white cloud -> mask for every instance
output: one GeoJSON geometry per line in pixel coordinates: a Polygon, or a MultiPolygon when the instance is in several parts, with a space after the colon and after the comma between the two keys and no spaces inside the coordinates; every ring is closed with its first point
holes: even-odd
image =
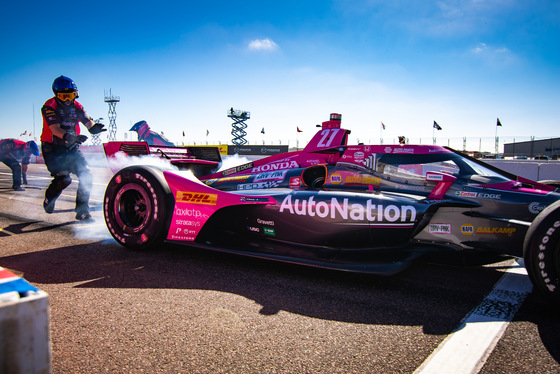
{"type": "Polygon", "coordinates": [[[507,65],[513,63],[517,61],[517,57],[506,47],[496,47],[488,45],[484,43],[479,43],[478,45],[470,49],[471,53],[478,58],[485,60],[488,63],[499,66],[507,65]]]}
{"type": "Polygon", "coordinates": [[[279,48],[278,47],[278,46],[275,42],[268,38],[264,38],[266,39],[260,39],[252,40],[249,44],[248,46],[249,50],[264,51],[273,51],[279,48]]]}

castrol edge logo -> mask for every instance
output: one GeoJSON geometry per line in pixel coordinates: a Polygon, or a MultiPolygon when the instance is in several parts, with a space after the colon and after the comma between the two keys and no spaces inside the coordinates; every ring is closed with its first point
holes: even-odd
{"type": "Polygon", "coordinates": [[[216,205],[217,201],[217,194],[202,193],[194,192],[181,191],[177,191],[176,196],[176,202],[195,204],[216,205]]]}

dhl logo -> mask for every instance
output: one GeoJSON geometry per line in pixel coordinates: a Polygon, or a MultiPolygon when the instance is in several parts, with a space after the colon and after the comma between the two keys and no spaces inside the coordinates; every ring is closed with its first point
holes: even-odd
{"type": "Polygon", "coordinates": [[[217,194],[200,193],[192,192],[181,191],[177,191],[176,196],[176,200],[177,202],[197,204],[216,205],[217,201],[217,194]]]}

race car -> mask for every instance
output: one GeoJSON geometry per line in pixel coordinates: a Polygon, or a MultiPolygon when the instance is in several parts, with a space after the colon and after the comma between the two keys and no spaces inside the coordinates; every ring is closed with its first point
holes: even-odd
{"type": "Polygon", "coordinates": [[[178,162],[169,161],[182,167],[172,170],[144,165],[129,166],[117,171],[107,186],[103,204],[105,221],[113,238],[125,247],[140,250],[158,247],[165,242],[330,269],[385,275],[394,275],[420,260],[460,260],[467,264],[485,264],[511,257],[524,257],[526,267],[535,287],[552,302],[560,305],[560,194],[555,187],[516,176],[449,148],[432,145],[347,145],[349,130],[341,128],[341,115],[334,113],[302,151],[290,152],[257,160],[214,173],[207,173],[211,163],[217,167],[218,160],[205,160],[205,170],[197,169],[202,162],[191,155],[178,162]],[[199,172],[196,176],[189,169],[189,159],[199,172]]]}

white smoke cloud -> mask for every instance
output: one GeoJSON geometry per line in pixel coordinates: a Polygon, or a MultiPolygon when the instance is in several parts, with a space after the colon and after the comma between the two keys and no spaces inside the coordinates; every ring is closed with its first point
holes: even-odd
{"type": "Polygon", "coordinates": [[[235,154],[235,155],[224,157],[222,161],[222,164],[218,171],[221,171],[229,169],[236,166],[242,165],[251,161],[246,157],[235,154]]]}
{"type": "MultiPolygon", "coordinates": [[[[101,210],[95,209],[91,212],[94,222],[83,223],[78,221],[73,227],[75,237],[88,240],[98,240],[116,243],[107,229],[103,214],[102,206],[105,193],[109,179],[103,182],[103,178],[97,178],[94,173],[94,181],[91,193],[90,206],[95,207],[101,206],[101,210]]],[[[128,156],[123,152],[118,152],[106,161],[100,159],[95,161],[89,157],[88,162],[93,167],[107,168],[107,164],[114,173],[126,167],[140,165],[153,166],[166,171],[171,171],[185,178],[196,180],[190,171],[180,170],[164,158],[157,157],[146,155],[138,156],[128,156]]],[[[250,159],[241,156],[237,155],[224,157],[219,171],[250,162],[250,159]]]]}
{"type": "Polygon", "coordinates": [[[130,156],[123,152],[118,152],[108,159],[108,163],[111,170],[115,172],[126,167],[139,165],[154,166],[167,171],[176,171],[180,169],[171,164],[168,160],[164,158],[151,156],[147,155],[137,156],[130,156]]]}

